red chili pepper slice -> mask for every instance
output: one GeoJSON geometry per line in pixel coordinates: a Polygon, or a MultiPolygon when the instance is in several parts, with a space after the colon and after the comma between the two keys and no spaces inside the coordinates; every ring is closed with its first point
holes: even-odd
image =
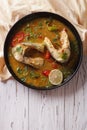
{"type": "Polygon", "coordinates": [[[52,66],[55,70],[57,68],[57,64],[54,62],[53,61],[52,66]]]}
{"type": "Polygon", "coordinates": [[[48,76],[50,72],[50,70],[45,70],[41,73],[44,75],[48,77],[48,76]]]}
{"type": "Polygon", "coordinates": [[[20,33],[17,33],[14,37],[12,41],[12,44],[11,44],[13,47],[19,43],[23,41],[24,37],[24,33],[22,32],[18,32],[20,33]]]}
{"type": "Polygon", "coordinates": [[[51,56],[49,51],[46,51],[45,58],[45,59],[49,59],[51,56]]]}
{"type": "Polygon", "coordinates": [[[67,29],[66,28],[62,29],[67,32],[67,29]]]}
{"type": "Polygon", "coordinates": [[[28,33],[23,36],[27,37],[25,36],[30,36],[30,34],[28,33]]]}
{"type": "Polygon", "coordinates": [[[15,35],[15,36],[18,40],[18,42],[19,42],[23,41],[24,37],[24,33],[22,32],[20,32],[15,35]]]}
{"type": "Polygon", "coordinates": [[[38,38],[42,39],[43,38],[42,35],[39,35],[38,38]]]}
{"type": "Polygon", "coordinates": [[[12,47],[16,46],[18,43],[19,42],[15,39],[14,39],[11,44],[12,47]]]}

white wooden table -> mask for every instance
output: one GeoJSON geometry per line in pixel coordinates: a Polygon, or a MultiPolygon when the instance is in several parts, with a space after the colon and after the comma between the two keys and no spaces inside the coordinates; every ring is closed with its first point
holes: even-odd
{"type": "Polygon", "coordinates": [[[82,64],[78,72],[75,76],[68,84],[63,87],[54,90],[46,91],[40,91],[29,89],[20,84],[16,81],[14,80],[10,80],[4,83],[0,83],[0,130],[87,130],[87,60],[84,56],[82,64]]]}

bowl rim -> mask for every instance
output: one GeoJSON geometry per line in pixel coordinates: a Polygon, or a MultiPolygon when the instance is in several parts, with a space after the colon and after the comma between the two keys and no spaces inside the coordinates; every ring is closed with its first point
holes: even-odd
{"type": "Polygon", "coordinates": [[[14,78],[15,79],[20,83],[25,86],[29,88],[35,89],[38,90],[50,90],[55,89],[59,87],[64,86],[66,84],[74,77],[78,70],[81,64],[83,56],[83,47],[82,42],[80,36],[78,32],[72,23],[71,24],[68,20],[61,16],[57,14],[49,12],[34,12],[36,13],[32,13],[25,16],[19,20],[12,26],[7,35],[4,43],[4,57],[6,65],[9,71],[12,75],[14,78]],[[78,64],[75,70],[71,75],[71,76],[68,77],[64,82],[59,85],[52,85],[52,87],[48,87],[48,88],[46,87],[42,88],[44,87],[40,88],[42,87],[37,87],[29,85],[26,83],[20,80],[13,71],[9,63],[8,58],[8,51],[7,51],[9,44],[10,39],[11,41],[12,33],[14,33],[15,29],[19,24],[19,26],[25,21],[31,21],[38,18],[43,18],[45,17],[51,17],[55,19],[60,21],[66,25],[74,34],[79,43],[79,49],[80,47],[79,52],[80,50],[78,64]]]}

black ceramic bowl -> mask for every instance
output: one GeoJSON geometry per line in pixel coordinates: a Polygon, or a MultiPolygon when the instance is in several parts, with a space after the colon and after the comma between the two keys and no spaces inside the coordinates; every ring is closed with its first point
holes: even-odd
{"type": "Polygon", "coordinates": [[[28,15],[24,17],[14,24],[14,25],[10,30],[8,33],[8,34],[5,41],[4,48],[4,56],[7,67],[10,72],[15,79],[22,84],[30,88],[41,90],[47,90],[56,88],[64,85],[70,81],[75,75],[79,68],[82,60],[83,52],[82,42],[80,37],[76,29],[75,28],[69,21],[62,17],[56,14],[55,14],[48,12],[36,12],[38,13],[33,13],[28,15]],[[69,28],[70,28],[70,29],[74,34],[79,44],[78,47],[79,45],[79,53],[78,64],[77,64],[74,72],[71,76],[61,83],[61,85],[49,87],[50,88],[39,88],[32,86],[29,85],[23,82],[16,76],[11,67],[9,63],[8,56],[8,50],[9,44],[11,41],[12,37],[14,34],[16,29],[26,22],[31,21],[38,18],[43,18],[43,17],[47,18],[50,17],[59,21],[63,23],[69,28]]]}

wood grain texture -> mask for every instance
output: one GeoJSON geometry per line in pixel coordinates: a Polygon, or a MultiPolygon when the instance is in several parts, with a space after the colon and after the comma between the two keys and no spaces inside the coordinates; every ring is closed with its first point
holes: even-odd
{"type": "Polygon", "coordinates": [[[14,80],[10,80],[5,83],[0,83],[0,130],[87,130],[87,64],[86,57],[84,57],[83,60],[82,64],[79,70],[73,79],[66,85],[57,89],[48,91],[40,91],[29,89],[20,84],[16,81],[14,80]]]}

